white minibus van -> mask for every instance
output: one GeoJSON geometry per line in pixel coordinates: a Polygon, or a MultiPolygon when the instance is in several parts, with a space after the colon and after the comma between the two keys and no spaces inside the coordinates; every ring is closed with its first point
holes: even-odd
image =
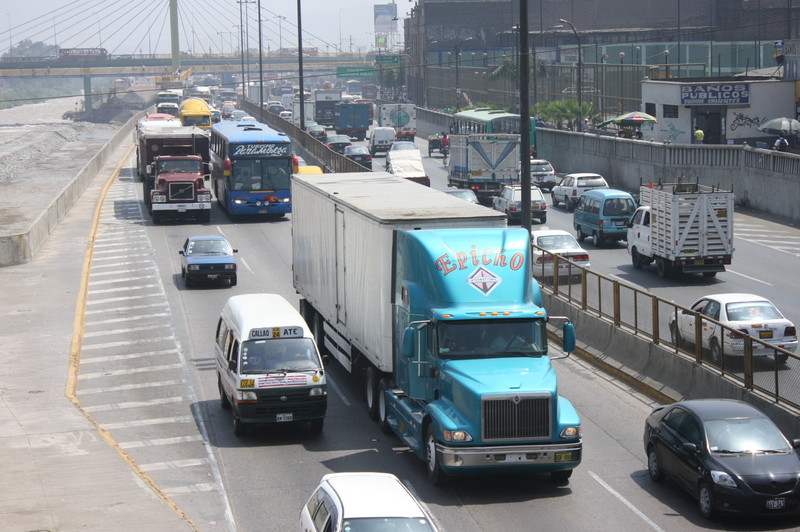
{"type": "Polygon", "coordinates": [[[215,355],[221,406],[232,411],[234,433],[238,436],[245,434],[246,425],[300,422],[309,422],[313,433],[321,433],[327,406],[326,378],[322,360],[310,329],[296,309],[281,296],[274,294],[248,294],[230,297],[222,310],[216,329],[215,355]]]}

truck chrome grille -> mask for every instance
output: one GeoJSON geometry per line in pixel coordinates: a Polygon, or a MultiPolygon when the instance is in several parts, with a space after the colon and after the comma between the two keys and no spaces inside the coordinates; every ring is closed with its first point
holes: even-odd
{"type": "Polygon", "coordinates": [[[551,435],[551,399],[549,394],[506,394],[484,397],[482,401],[482,441],[506,441],[531,438],[540,439],[549,439],[551,435]]]}
{"type": "Polygon", "coordinates": [[[168,184],[169,198],[170,201],[190,201],[194,200],[194,183],[188,183],[174,182],[168,184]]]}

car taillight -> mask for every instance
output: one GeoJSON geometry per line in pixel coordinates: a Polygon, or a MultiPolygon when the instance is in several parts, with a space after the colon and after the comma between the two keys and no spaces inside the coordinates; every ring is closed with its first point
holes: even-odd
{"type": "Polygon", "coordinates": [[[548,263],[553,262],[554,258],[552,255],[547,255],[543,256],[537,257],[536,262],[537,264],[548,263]]]}
{"type": "Polygon", "coordinates": [[[735,340],[741,339],[745,336],[749,334],[749,331],[746,329],[740,329],[737,331],[731,331],[729,335],[730,340],[731,339],[737,339],[735,340]]]}
{"type": "Polygon", "coordinates": [[[588,254],[584,254],[580,255],[575,255],[567,258],[570,258],[570,260],[577,261],[586,261],[590,260],[588,254]]]}
{"type": "Polygon", "coordinates": [[[786,326],[784,332],[784,337],[791,337],[796,336],[796,328],[793,326],[786,326]]]}
{"type": "Polygon", "coordinates": [[[371,161],[372,160],[372,156],[371,155],[367,155],[366,158],[367,161],[371,161]]]}
{"type": "Polygon", "coordinates": [[[328,144],[328,148],[331,149],[333,149],[334,145],[332,144],[328,144]]]}
{"type": "Polygon", "coordinates": [[[598,225],[599,228],[602,229],[604,225],[604,221],[601,219],[600,218],[598,225]]]}

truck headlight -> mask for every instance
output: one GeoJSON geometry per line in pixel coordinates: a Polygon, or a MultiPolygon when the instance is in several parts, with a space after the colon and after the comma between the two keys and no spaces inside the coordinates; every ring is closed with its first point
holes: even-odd
{"type": "Polygon", "coordinates": [[[467,431],[459,430],[443,430],[443,437],[445,441],[460,442],[467,442],[474,441],[472,437],[467,431]]]}
{"type": "Polygon", "coordinates": [[[198,202],[211,202],[211,195],[209,194],[199,194],[198,197],[198,202]]]}
{"type": "Polygon", "coordinates": [[[152,202],[155,203],[166,203],[167,199],[165,195],[159,194],[153,194],[152,197],[152,202]]]}
{"type": "Polygon", "coordinates": [[[573,438],[580,437],[581,433],[581,426],[570,426],[565,428],[561,431],[560,436],[562,438],[573,438]]]}
{"type": "Polygon", "coordinates": [[[325,387],[312,387],[309,391],[309,396],[312,397],[323,397],[327,395],[325,387]]]}

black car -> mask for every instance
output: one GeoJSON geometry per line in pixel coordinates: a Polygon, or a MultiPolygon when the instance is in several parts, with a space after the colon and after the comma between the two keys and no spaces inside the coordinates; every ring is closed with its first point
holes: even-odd
{"type": "Polygon", "coordinates": [[[367,147],[363,146],[346,146],[343,155],[369,169],[372,169],[372,158],[367,147]]]}
{"type": "Polygon", "coordinates": [[[649,477],[659,483],[666,475],[698,499],[701,512],[704,517],[710,518],[716,513],[741,513],[767,515],[800,514],[800,460],[796,450],[800,445],[800,438],[789,442],[773,422],[763,413],[749,404],[740,401],[721,399],[685,401],[655,408],[646,421],[644,431],[644,447],[647,457],[649,477]]]}
{"type": "Polygon", "coordinates": [[[327,141],[327,136],[326,131],[324,127],[318,124],[314,124],[306,126],[306,132],[311,136],[317,140],[323,143],[327,141]]]}
{"type": "Polygon", "coordinates": [[[334,151],[338,153],[343,154],[345,147],[353,145],[352,144],[349,136],[345,135],[328,135],[326,143],[329,148],[334,151]]]}

